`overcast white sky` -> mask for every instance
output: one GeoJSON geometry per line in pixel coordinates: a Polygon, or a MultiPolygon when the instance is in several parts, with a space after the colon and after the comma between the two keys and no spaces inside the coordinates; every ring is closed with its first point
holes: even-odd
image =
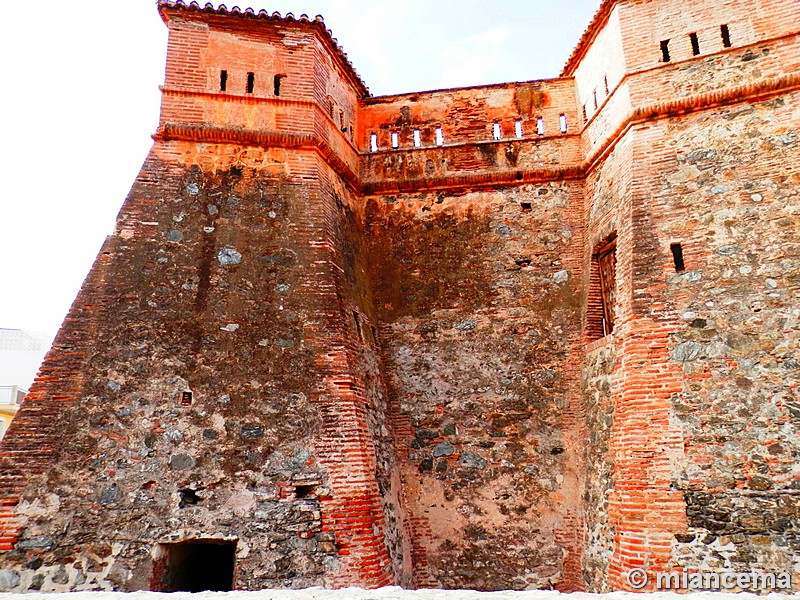
{"type": "MultiPolygon", "coordinates": [[[[75,0],[38,0],[6,11],[0,21],[4,131],[0,152],[0,328],[17,328],[55,333],[93,261],[149,149],[158,118],[159,86],[163,80],[166,31],[152,0],[102,0],[86,3],[75,0]]],[[[596,0],[252,0],[253,9],[321,15],[374,95],[481,84],[556,77],[600,3],[596,0]]],[[[28,385],[33,372],[0,383],[28,385]]]]}

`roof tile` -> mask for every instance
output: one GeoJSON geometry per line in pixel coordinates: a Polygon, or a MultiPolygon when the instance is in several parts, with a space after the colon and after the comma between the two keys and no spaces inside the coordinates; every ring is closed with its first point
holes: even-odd
{"type": "Polygon", "coordinates": [[[561,73],[562,77],[572,76],[580,61],[591,43],[608,18],[617,0],[602,0],[601,4],[566,63],[561,73]]]}

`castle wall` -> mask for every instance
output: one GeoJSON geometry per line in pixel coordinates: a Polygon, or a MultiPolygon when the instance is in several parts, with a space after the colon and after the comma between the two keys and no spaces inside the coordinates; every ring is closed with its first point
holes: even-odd
{"type": "MultiPolygon", "coordinates": [[[[735,46],[713,56],[666,65],[657,71],[649,71],[631,76],[630,86],[632,98],[636,105],[644,106],[659,102],[679,100],[695,96],[766,83],[796,71],[800,65],[800,54],[796,34],[789,37],[761,41],[746,45],[734,38],[735,46]]],[[[748,93],[742,89],[740,96],[748,93]]]]}
{"type": "Polygon", "coordinates": [[[793,459],[781,456],[794,438],[791,413],[782,402],[794,402],[795,375],[779,366],[794,338],[791,301],[783,305],[779,280],[792,271],[792,241],[782,237],[782,226],[792,228],[794,143],[791,124],[798,117],[796,94],[636,126],[617,144],[596,172],[587,176],[588,241],[589,249],[615,229],[617,234],[617,325],[612,336],[588,343],[584,380],[590,428],[596,433],[588,448],[587,546],[583,568],[591,590],[625,587],[624,575],[632,568],[645,568],[652,573],[683,567],[691,570],[793,571],[793,459]],[[670,246],[680,243],[686,264],[677,273],[670,246]],[[774,204],[764,204],[763,185],[779,189],[774,204]],[[607,381],[602,375],[615,346],[617,359],[607,381]],[[774,306],[776,322],[767,323],[765,298],[774,306]],[[609,393],[613,409],[604,404],[609,393]]]}
{"type": "Polygon", "coordinates": [[[724,91],[739,96],[752,94],[754,84],[766,89],[773,81],[797,70],[800,59],[794,24],[800,16],[800,8],[793,2],[770,2],[768,6],[758,2],[733,2],[716,5],[712,11],[700,3],[660,1],[644,3],[618,3],[613,5],[577,63],[567,72],[574,76],[581,121],[587,125],[582,140],[583,155],[592,162],[621,125],[636,114],[647,115],[658,104],[694,97],[706,104],[718,101],[711,93],[724,91]],[[667,42],[668,62],[664,60],[661,42],[667,42]],[[690,34],[697,35],[695,50],[690,34]],[[726,28],[727,41],[723,39],[722,26],[726,28]]]}
{"type": "Polygon", "coordinates": [[[360,139],[364,140],[360,177],[364,194],[386,194],[423,189],[471,188],[579,177],[576,167],[581,159],[572,80],[564,79],[362,99],[360,139]],[[441,144],[437,143],[437,130],[441,131],[441,144]],[[391,147],[395,135],[396,147],[391,147]],[[414,141],[417,131],[419,144],[414,141]]]}
{"type": "MultiPolygon", "coordinates": [[[[590,77],[592,61],[602,55],[605,68],[612,70],[618,39],[611,34],[620,26],[628,75],[589,121],[582,144],[589,159],[587,178],[588,252],[611,232],[617,233],[617,327],[612,336],[588,343],[584,379],[589,429],[594,432],[587,450],[587,545],[584,556],[584,576],[590,589],[603,590],[626,587],[625,574],[632,568],[645,568],[652,573],[680,567],[705,570],[791,570],[789,536],[774,540],[766,530],[777,520],[785,531],[792,526],[769,513],[784,515],[792,512],[791,494],[778,492],[754,502],[746,491],[718,498],[703,488],[697,493],[680,491],[696,485],[675,481],[694,437],[706,448],[700,462],[719,464],[707,454],[708,425],[689,433],[674,408],[683,404],[680,389],[692,389],[695,374],[681,373],[683,330],[688,329],[680,315],[693,313],[675,307],[687,305],[687,289],[672,295],[674,277],[705,278],[695,271],[676,274],[669,245],[678,242],[700,260],[709,247],[701,232],[714,214],[706,202],[687,215],[685,193],[673,186],[662,194],[653,174],[669,181],[681,181],[686,167],[677,163],[673,128],[640,118],[669,111],[666,107],[687,98],[689,110],[697,110],[705,104],[736,99],[748,94],[768,93],[776,85],[792,85],[787,74],[796,69],[798,46],[792,29],[797,6],[781,4],[768,9],[793,15],[792,19],[764,19],[764,8],[735,3],[713,11],[670,2],[617,5],[575,71],[579,99],[590,77]],[[723,48],[719,25],[728,23],[731,49],[723,48]],[[670,63],[664,63],[658,41],[670,39],[670,63]],[[689,32],[697,31],[700,57],[694,60],[689,32]],[[642,44],[642,34],[649,30],[654,39],[650,45],[642,44]],[[632,117],[630,134],[617,129],[632,117]],[[609,135],[623,134],[608,147],[609,135]],[[713,527],[728,535],[720,540],[713,527]],[[609,373],[610,356],[617,356],[609,373]],[[702,535],[694,530],[705,522],[702,535]]],[[[739,141],[727,145],[740,151],[745,139],[761,139],[761,133],[738,124],[727,114],[750,113],[749,109],[728,108],[685,117],[686,143],[712,146],[710,160],[726,135],[739,141]],[[717,130],[714,144],[706,144],[710,131],[717,130]]],[[[730,439],[726,448],[737,464],[752,452],[750,442],[730,439]]],[[[710,182],[722,176],[711,164],[690,177],[710,182]]],[[[587,256],[587,319],[593,318],[591,267],[587,256]]],[[[731,180],[742,181],[746,174],[739,169],[727,171],[731,180]]],[[[738,488],[746,487],[744,475],[726,472],[728,480],[738,476],[738,488]]],[[[789,112],[778,129],[792,128],[789,112]]],[[[773,159],[764,155],[757,161],[759,168],[773,159]]],[[[693,414],[694,408],[684,407],[683,415],[693,414]]],[[[714,283],[717,292],[731,288],[714,283]]],[[[728,187],[724,182],[713,195],[728,187]]]]}
{"type": "Polygon", "coordinates": [[[326,442],[331,462],[340,479],[337,503],[323,507],[328,511],[335,510],[328,517],[341,519],[338,549],[352,556],[351,563],[343,566],[341,575],[330,579],[336,586],[353,583],[353,569],[363,578],[373,575],[376,582],[393,582],[408,585],[411,580],[408,531],[396,466],[397,460],[390,426],[391,416],[381,365],[378,326],[368,274],[368,249],[363,234],[363,207],[328,166],[319,172],[326,204],[336,209],[327,216],[334,235],[330,259],[337,278],[336,292],[339,302],[339,324],[346,332],[341,349],[333,360],[346,362],[346,371],[331,379],[337,393],[326,411],[332,416],[328,427],[333,431],[326,442]],[[343,542],[353,529],[352,549],[343,542]],[[350,456],[365,468],[357,474],[350,456]],[[350,400],[352,406],[341,408],[342,399],[350,400]]]}
{"type": "MultiPolygon", "coordinates": [[[[105,309],[94,319],[80,324],[92,332],[93,344],[81,369],[85,385],[67,400],[56,417],[66,428],[49,440],[56,453],[21,490],[18,517],[22,530],[14,551],[4,554],[4,566],[19,567],[21,589],[159,589],[159,565],[154,550],[159,543],[192,538],[237,540],[236,588],[317,586],[327,581],[374,580],[378,585],[392,579],[383,545],[383,520],[362,396],[347,353],[355,334],[341,308],[352,291],[329,260],[344,238],[336,229],[333,196],[308,182],[322,180],[320,160],[314,154],[229,146],[173,142],[156,144],[120,214],[116,231],[104,248],[104,281],[96,302],[105,309]],[[42,498],[42,485],[52,492],[42,498]]],[[[32,390],[35,397],[49,393],[39,381],[32,390]]]]}
{"type": "Polygon", "coordinates": [[[673,538],[672,564],[706,570],[794,572],[797,565],[797,473],[798,335],[796,300],[798,296],[798,144],[795,128],[800,112],[800,96],[796,91],[760,102],[750,102],[660,123],[649,131],[647,141],[655,155],[669,157],[645,179],[653,203],[666,206],[662,223],[656,231],[666,264],[669,242],[682,242],[687,269],[679,274],[667,268],[664,274],[666,307],[677,322],[669,341],[670,360],[681,368],[682,392],[671,397],[671,424],[682,432],[684,455],[672,465],[672,485],[685,496],[688,529],[673,538]]]}
{"type": "Polygon", "coordinates": [[[370,243],[370,269],[390,399],[396,414],[396,434],[404,496],[411,523],[415,585],[491,589],[567,586],[566,561],[579,559],[580,543],[572,536],[580,525],[580,411],[576,386],[580,346],[581,188],[566,181],[481,192],[418,194],[368,198],[365,233],[370,243]]]}
{"type": "Polygon", "coordinates": [[[714,3],[712,11],[707,4],[682,0],[659,0],[645,3],[622,3],[618,7],[622,29],[624,48],[628,72],[633,73],[664,65],[660,43],[667,40],[670,62],[684,61],[726,50],[722,36],[721,25],[727,26],[732,47],[739,47],[791,33],[796,33],[797,4],[789,0],[740,0],[714,3]],[[690,33],[696,33],[699,53],[695,55],[690,37],[690,33]]]}
{"type": "Polygon", "coordinates": [[[160,126],[214,132],[220,140],[231,140],[230,131],[245,131],[270,145],[301,147],[321,146],[331,162],[336,162],[338,172],[350,180],[351,186],[358,171],[358,155],[352,143],[358,90],[352,79],[332,57],[330,49],[317,30],[306,25],[282,23],[269,27],[255,27],[245,20],[228,19],[214,14],[195,15],[187,19],[179,14],[169,17],[170,32],[165,82],[162,99],[160,126]],[[253,91],[248,91],[248,72],[253,74],[253,91]],[[225,90],[221,90],[221,71],[225,71],[225,90]]]}
{"type": "Polygon", "coordinates": [[[371,97],[319,21],[160,3],[170,34],[160,125],[147,160],[22,409],[4,440],[0,468],[0,583],[9,590],[162,589],[168,576],[168,543],[201,539],[236,543],[235,588],[361,585],[493,589],[627,590],[629,570],[793,571],[797,552],[797,334],[798,124],[800,120],[798,5],[790,0],[727,2],[713,8],[686,1],[607,2],[560,79],[371,97]],[[613,270],[600,258],[615,243],[613,270]]]}
{"type": "Polygon", "coordinates": [[[614,421],[611,444],[615,477],[614,488],[609,496],[609,522],[615,528],[614,551],[609,568],[609,584],[616,589],[627,586],[625,576],[632,568],[645,568],[654,573],[668,570],[672,534],[685,528],[686,520],[682,495],[671,487],[671,468],[683,453],[680,430],[670,421],[670,398],[681,389],[680,369],[668,359],[667,345],[670,335],[677,326],[675,315],[664,302],[664,273],[670,266],[665,259],[670,250],[658,236],[657,229],[668,215],[666,204],[652,201],[652,193],[647,183],[648,173],[662,166],[662,158],[653,154],[649,134],[653,124],[634,126],[627,136],[631,159],[626,193],[617,200],[617,288],[615,338],[618,359],[612,379],[612,400],[614,404],[614,421]]]}
{"type": "Polygon", "coordinates": [[[351,73],[325,54],[335,51],[314,26],[282,22],[268,28],[192,8],[165,12],[170,36],[161,123],[156,142],[74,311],[68,330],[92,348],[84,354],[66,345],[48,358],[20,424],[35,420],[37,410],[69,423],[69,431],[44,430],[39,446],[20,444],[19,465],[28,468],[24,481],[11,472],[1,481],[10,513],[4,520],[7,565],[15,567],[14,589],[162,589],[165,573],[164,543],[189,539],[233,540],[237,543],[235,588],[378,585],[397,581],[402,572],[402,517],[396,509],[397,489],[377,483],[376,471],[391,472],[392,454],[382,431],[382,387],[372,335],[370,300],[357,241],[352,188],[358,168],[355,148],[319,100],[330,95],[352,118],[358,87],[351,73]],[[37,499],[43,477],[56,492],[43,501],[37,499]],[[66,362],[68,376],[61,385],[50,375],[66,362]],[[277,88],[272,74],[284,76],[277,88]],[[224,91],[219,71],[226,70],[224,91]],[[247,72],[255,74],[248,90],[247,72]]]}
{"type": "MultiPolygon", "coordinates": [[[[587,439],[583,447],[586,475],[586,495],[583,507],[585,523],[585,546],[582,570],[584,582],[588,591],[609,591],[609,563],[616,549],[617,524],[613,519],[609,505],[617,478],[615,437],[617,392],[615,375],[619,373],[618,350],[618,329],[606,335],[595,332],[590,336],[590,327],[601,317],[595,290],[599,287],[598,274],[592,263],[595,249],[614,236],[618,236],[626,215],[622,207],[631,200],[633,151],[630,137],[625,137],[619,141],[596,169],[587,174],[583,209],[587,225],[585,243],[582,250],[583,266],[582,290],[583,306],[582,331],[585,355],[581,375],[582,394],[585,407],[587,439]]],[[[617,274],[621,275],[618,253],[617,274]]]]}
{"type": "Polygon", "coordinates": [[[584,510],[585,538],[581,569],[584,585],[588,592],[609,591],[608,576],[609,563],[614,550],[614,528],[609,521],[609,495],[614,485],[614,465],[610,450],[614,419],[614,408],[611,396],[611,377],[616,358],[614,343],[603,343],[588,351],[581,375],[581,381],[585,402],[587,440],[584,449],[583,459],[586,471],[586,486],[584,510]]]}
{"type": "MultiPolygon", "coordinates": [[[[601,30],[575,70],[574,75],[577,101],[580,111],[581,121],[584,125],[595,116],[626,75],[626,69],[619,18],[619,7],[611,11],[608,21],[601,30]]],[[[608,111],[604,111],[607,119],[608,111]]]]}
{"type": "Polygon", "coordinates": [[[391,132],[398,133],[398,148],[413,148],[413,130],[420,130],[421,147],[436,146],[436,128],[441,127],[444,145],[466,142],[492,141],[494,132],[493,125],[499,122],[503,139],[516,138],[515,122],[521,121],[522,136],[526,138],[562,135],[560,118],[563,114],[567,123],[567,131],[574,132],[577,125],[574,98],[574,85],[571,79],[547,80],[395,95],[363,99],[358,139],[363,140],[363,150],[369,150],[370,134],[376,134],[378,149],[391,149],[391,132]]]}

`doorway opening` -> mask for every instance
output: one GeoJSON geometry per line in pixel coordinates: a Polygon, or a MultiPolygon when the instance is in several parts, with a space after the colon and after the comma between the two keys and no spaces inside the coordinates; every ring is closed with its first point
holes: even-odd
{"type": "Polygon", "coordinates": [[[161,556],[156,562],[154,573],[156,581],[156,591],[169,592],[233,591],[236,540],[196,539],[173,543],[160,544],[161,556]]]}

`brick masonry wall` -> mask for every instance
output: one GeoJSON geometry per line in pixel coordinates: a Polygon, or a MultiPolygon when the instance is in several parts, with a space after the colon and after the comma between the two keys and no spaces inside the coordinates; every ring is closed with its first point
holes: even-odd
{"type": "Polygon", "coordinates": [[[666,268],[663,243],[656,234],[658,225],[665,216],[665,207],[650,200],[651,192],[646,183],[646,173],[661,166],[668,159],[653,152],[650,145],[652,125],[643,125],[630,134],[630,155],[632,159],[627,190],[617,203],[617,295],[615,338],[618,342],[616,370],[612,376],[614,411],[611,450],[614,462],[615,484],[609,499],[609,521],[615,528],[615,547],[609,569],[609,584],[616,589],[628,587],[624,576],[631,568],[645,568],[657,571],[667,570],[672,533],[685,526],[685,512],[681,494],[672,489],[670,477],[674,462],[680,459],[682,448],[680,433],[670,418],[670,398],[681,389],[679,368],[669,361],[667,349],[668,336],[676,327],[676,314],[664,301],[664,272],[666,268]]]}
{"type": "Polygon", "coordinates": [[[378,148],[391,148],[391,132],[398,133],[399,148],[413,148],[413,129],[419,129],[422,146],[434,146],[436,127],[441,128],[445,144],[493,140],[493,123],[500,124],[502,138],[516,137],[515,122],[521,121],[523,136],[534,138],[538,135],[552,136],[561,134],[560,115],[565,115],[569,131],[575,131],[579,125],[576,117],[574,97],[574,82],[568,78],[551,80],[424,92],[362,99],[361,104],[358,137],[360,147],[365,151],[369,150],[370,135],[376,133],[378,148]],[[538,133],[538,118],[542,119],[542,133],[538,133]]]}
{"type": "Polygon", "coordinates": [[[680,0],[657,0],[649,3],[627,2],[621,3],[619,8],[627,72],[637,72],[663,65],[660,41],[670,40],[668,46],[671,61],[682,61],[694,58],[689,33],[697,33],[700,52],[698,56],[706,56],[725,50],[720,28],[723,24],[728,26],[731,44],[736,48],[788,34],[796,34],[796,24],[800,9],[793,0],[739,0],[735,2],[713,3],[713,10],[709,4],[680,0]]]}
{"type": "MultiPolygon", "coordinates": [[[[587,291],[592,284],[593,270],[591,264],[594,249],[620,231],[623,214],[620,207],[630,195],[632,177],[631,168],[633,160],[632,146],[628,137],[618,141],[599,167],[586,175],[584,212],[587,225],[586,242],[583,249],[583,288],[587,301],[583,319],[584,349],[586,353],[582,373],[582,382],[589,444],[584,445],[586,465],[586,495],[584,503],[586,546],[582,569],[584,584],[589,591],[607,591],[613,588],[609,580],[611,563],[619,549],[617,545],[617,529],[626,527],[613,519],[614,488],[617,476],[615,469],[618,447],[614,444],[619,432],[616,416],[619,391],[616,376],[619,370],[617,347],[618,332],[597,340],[588,338],[590,314],[596,312],[598,307],[589,308],[587,291]]],[[[617,275],[622,275],[618,262],[617,275]]]]}

